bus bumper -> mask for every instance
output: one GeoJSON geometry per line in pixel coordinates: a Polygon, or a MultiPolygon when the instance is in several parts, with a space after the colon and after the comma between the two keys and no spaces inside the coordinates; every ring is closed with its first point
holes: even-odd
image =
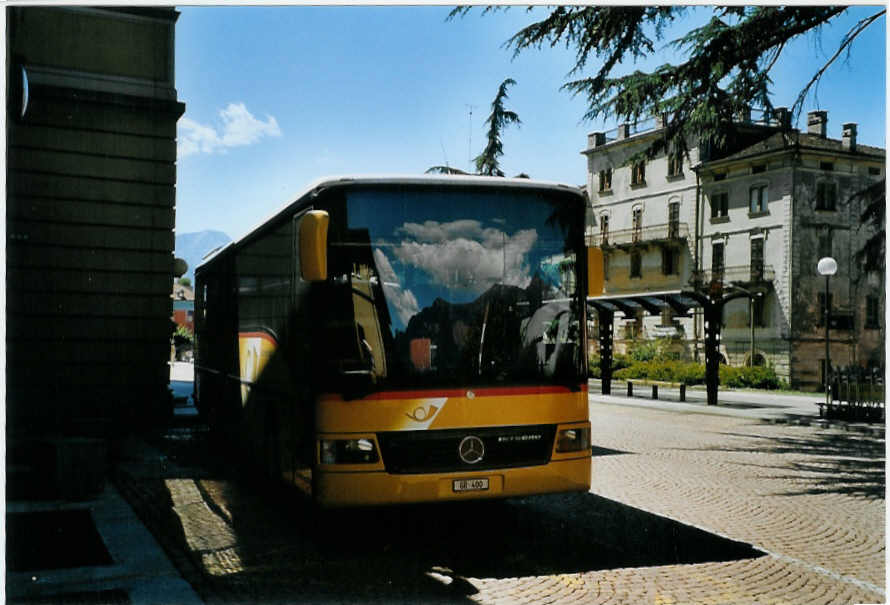
{"type": "Polygon", "coordinates": [[[314,498],[322,507],[337,507],[377,505],[515,497],[536,494],[585,491],[590,490],[591,472],[591,458],[589,452],[584,457],[556,460],[541,466],[460,473],[414,474],[389,474],[384,471],[374,472],[315,472],[314,498]],[[483,490],[456,491],[455,481],[487,478],[487,488],[483,490]]]}

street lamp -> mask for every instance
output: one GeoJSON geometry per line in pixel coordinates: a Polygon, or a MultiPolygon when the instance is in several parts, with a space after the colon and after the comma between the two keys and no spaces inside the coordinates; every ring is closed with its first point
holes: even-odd
{"type": "Polygon", "coordinates": [[[830,404],[830,345],[829,332],[830,316],[829,293],[829,281],[831,276],[836,274],[838,266],[836,260],[831,257],[824,257],[819,260],[817,266],[817,270],[819,274],[825,276],[824,320],[825,322],[825,360],[824,383],[826,398],[826,406],[830,404]]]}

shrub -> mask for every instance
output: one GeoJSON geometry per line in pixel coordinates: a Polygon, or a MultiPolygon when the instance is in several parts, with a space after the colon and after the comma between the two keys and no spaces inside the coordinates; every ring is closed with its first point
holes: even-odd
{"type": "MultiPolygon", "coordinates": [[[[632,355],[616,355],[613,359],[613,380],[639,379],[677,383],[683,383],[689,385],[705,383],[705,368],[704,364],[671,360],[651,360],[635,361],[632,355]]],[[[780,380],[772,367],[761,366],[749,367],[736,367],[721,365],[719,369],[720,385],[730,388],[750,388],[771,389],[788,388],[787,382],[780,380]]],[[[590,359],[591,375],[600,378],[599,364],[600,357],[593,355],[590,359]]]]}
{"type": "Polygon", "coordinates": [[[734,388],[747,388],[778,389],[780,386],[780,381],[773,368],[768,366],[740,367],[736,367],[721,365],[719,370],[720,374],[720,384],[727,387],[734,388]]]}
{"type": "Polygon", "coordinates": [[[659,353],[659,349],[657,343],[653,341],[637,341],[629,349],[629,355],[635,362],[646,362],[651,361],[657,358],[659,353]]]}
{"type": "MultiPolygon", "coordinates": [[[[613,378],[615,371],[629,367],[634,361],[627,355],[619,354],[613,356],[612,362],[613,378]]],[[[595,378],[601,378],[600,365],[601,360],[600,356],[596,354],[591,354],[588,360],[588,365],[591,376],[595,378]]]]}
{"type": "Polygon", "coordinates": [[[691,362],[669,361],[645,361],[634,363],[626,368],[617,371],[612,375],[616,379],[644,379],[676,383],[697,384],[704,382],[704,365],[691,362]]]}

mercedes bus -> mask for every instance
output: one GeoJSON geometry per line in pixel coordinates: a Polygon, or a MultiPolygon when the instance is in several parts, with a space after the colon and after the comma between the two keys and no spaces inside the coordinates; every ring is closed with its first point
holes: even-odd
{"type": "Polygon", "coordinates": [[[587,393],[586,296],[602,286],[601,255],[584,247],[585,201],[579,188],[527,180],[479,176],[336,178],[322,180],[237,241],[212,254],[196,270],[196,328],[195,399],[201,413],[214,430],[263,471],[310,494],[318,504],[329,507],[488,498],[589,490],[591,475],[591,451],[587,393]]]}

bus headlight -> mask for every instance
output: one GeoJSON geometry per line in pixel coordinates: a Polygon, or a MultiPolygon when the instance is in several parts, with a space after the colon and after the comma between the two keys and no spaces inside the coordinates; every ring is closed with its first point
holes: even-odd
{"type": "Polygon", "coordinates": [[[320,463],[325,464],[347,464],[376,463],[379,459],[375,442],[371,439],[352,439],[320,440],[320,463]]]}
{"type": "Polygon", "coordinates": [[[581,451],[590,448],[590,427],[577,427],[575,428],[563,429],[558,432],[556,450],[558,452],[568,452],[581,451]]]}

